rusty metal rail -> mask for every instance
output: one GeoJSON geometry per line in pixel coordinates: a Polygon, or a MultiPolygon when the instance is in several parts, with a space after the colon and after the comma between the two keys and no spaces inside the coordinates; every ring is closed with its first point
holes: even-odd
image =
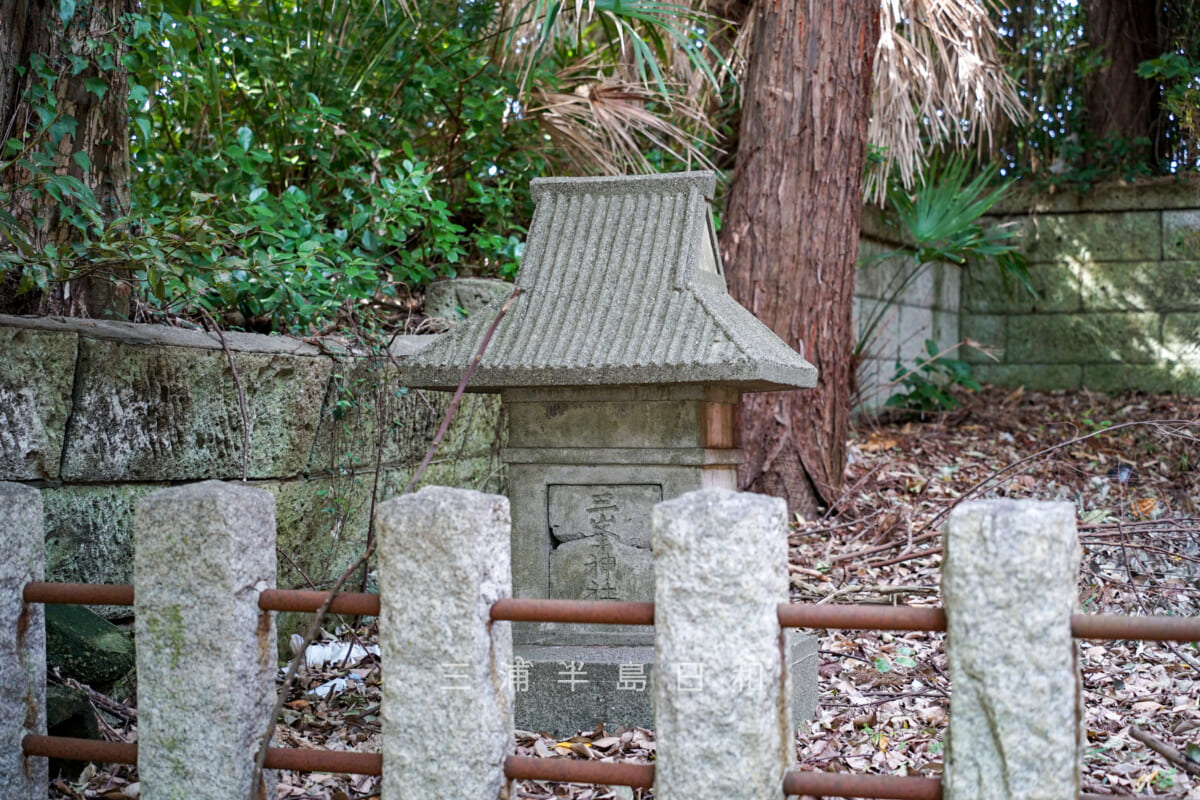
{"type": "Polygon", "coordinates": [[[878,606],[845,604],[831,604],[825,605],[781,603],[778,608],[779,621],[782,627],[797,627],[831,629],[930,631],[944,631],[946,627],[946,617],[943,609],[935,607],[878,606]]]}
{"type": "Polygon", "coordinates": [[[506,777],[513,780],[534,780],[628,786],[636,788],[652,788],[654,783],[654,765],[557,758],[552,759],[518,756],[510,756],[505,759],[504,768],[506,777]]]}
{"type": "Polygon", "coordinates": [[[942,785],[940,780],[934,778],[842,773],[812,772],[793,770],[786,775],[783,784],[783,795],[807,795],[855,798],[879,798],[887,800],[942,800],[942,785]]]}
{"type": "Polygon", "coordinates": [[[490,616],[492,620],[634,625],[654,625],[654,604],[646,602],[595,601],[577,600],[507,598],[496,601],[492,606],[490,616]]]}
{"type": "MultiPolygon", "coordinates": [[[[826,629],[867,630],[943,631],[947,628],[945,610],[937,607],[881,606],[842,604],[819,604],[779,603],[778,615],[781,626],[826,629]]],[[[654,604],[610,601],[509,598],[494,602],[490,612],[491,620],[626,625],[654,625],[654,604]]],[[[1070,617],[1073,637],[1086,639],[1200,642],[1200,617],[1178,617],[1080,614],[1070,617]]],[[[133,586],[119,585],[32,582],[23,587],[24,602],[101,605],[133,605],[133,586]]],[[[272,589],[261,592],[258,605],[262,610],[315,612],[327,598],[328,592],[272,589]]],[[[346,593],[337,595],[331,606],[331,612],[370,616],[379,615],[380,600],[378,594],[346,593]]]]}
{"type": "MultiPolygon", "coordinates": [[[[329,593],[321,591],[268,589],[260,593],[258,605],[263,610],[315,613],[325,601],[329,593]]],[[[365,616],[378,616],[380,612],[380,599],[378,594],[362,593],[341,593],[335,597],[329,609],[330,613],[340,613],[365,616]]]]}
{"type": "Polygon", "coordinates": [[[88,584],[43,582],[30,582],[23,588],[23,600],[28,603],[132,606],[134,602],[134,591],[131,585],[88,584]]]}
{"type": "MultiPolygon", "coordinates": [[[[382,768],[382,756],[378,754],[316,749],[283,748],[269,748],[265,764],[267,768],[311,772],[380,775],[382,768]]],[[[59,759],[137,765],[138,744],[52,736],[28,735],[22,739],[22,749],[26,756],[41,756],[59,759]]]]}

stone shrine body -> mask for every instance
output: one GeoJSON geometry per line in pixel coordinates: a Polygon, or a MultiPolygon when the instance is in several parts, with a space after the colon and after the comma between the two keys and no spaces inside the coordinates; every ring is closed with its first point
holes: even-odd
{"type": "MultiPolygon", "coordinates": [[[[512,516],[513,595],[518,597],[637,601],[653,601],[653,562],[650,550],[650,512],[654,504],[700,488],[737,488],[736,471],[743,456],[735,441],[736,407],[743,392],[813,387],[817,370],[728,295],[712,222],[712,172],[615,178],[537,179],[530,186],[536,207],[516,285],[521,291],[496,329],[467,391],[500,392],[508,412],[509,439],[501,457],[507,466],[512,516]]],[[[514,625],[514,644],[528,647],[535,665],[603,661],[628,656],[644,661],[654,633],[651,628],[526,623],[514,625]]],[[[495,306],[471,318],[407,362],[406,384],[420,388],[456,388],[493,320],[495,306]]],[[[578,713],[613,723],[632,721],[608,717],[621,705],[598,697],[579,704],[578,713]]],[[[518,694],[518,727],[523,716],[518,694]]]]}

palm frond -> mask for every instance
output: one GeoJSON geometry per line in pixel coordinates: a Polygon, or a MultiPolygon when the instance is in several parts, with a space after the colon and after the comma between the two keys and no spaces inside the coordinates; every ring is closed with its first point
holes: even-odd
{"type": "Polygon", "coordinates": [[[679,159],[709,168],[714,167],[703,146],[703,137],[712,132],[705,114],[697,107],[681,101],[663,109],[663,96],[645,84],[602,75],[585,75],[577,68],[561,76],[557,89],[533,88],[533,102],[526,113],[537,118],[552,140],[578,168],[589,171],[597,168],[606,173],[657,171],[646,156],[647,145],[670,153],[679,159]],[[686,121],[694,130],[689,131],[672,120],[686,121]]]}
{"type": "Polygon", "coordinates": [[[981,148],[993,144],[995,120],[1003,115],[1017,121],[1026,117],[1013,81],[1003,66],[988,5],[996,0],[881,0],[880,33],[875,59],[872,113],[867,139],[883,152],[883,159],[867,177],[866,193],[870,199],[881,201],[886,190],[888,175],[895,171],[906,188],[913,187],[929,150],[943,147],[962,148],[974,143],[981,148]]]}

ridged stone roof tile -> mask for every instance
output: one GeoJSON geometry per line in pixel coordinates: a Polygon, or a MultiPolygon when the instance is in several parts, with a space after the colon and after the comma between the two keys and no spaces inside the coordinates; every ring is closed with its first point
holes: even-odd
{"type": "MultiPolygon", "coordinates": [[[[497,329],[468,388],[482,392],[500,388],[677,383],[734,384],[751,391],[815,386],[817,370],[727,294],[715,245],[710,205],[716,177],[708,171],[675,174],[613,178],[536,179],[530,186],[536,207],[516,284],[522,291],[497,329]]],[[[451,388],[457,386],[493,319],[485,310],[461,324],[406,363],[406,384],[422,388],[451,388]]]]}

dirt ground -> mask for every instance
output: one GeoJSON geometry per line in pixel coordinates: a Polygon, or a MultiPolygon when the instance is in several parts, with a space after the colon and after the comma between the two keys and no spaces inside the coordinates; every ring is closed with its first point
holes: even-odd
{"type": "MultiPolygon", "coordinates": [[[[896,415],[858,420],[851,437],[845,495],[819,519],[796,519],[789,537],[792,601],[939,605],[940,526],[954,504],[966,498],[1004,497],[1073,502],[1084,554],[1079,590],[1083,610],[1106,613],[1197,615],[1200,600],[1200,400],[1132,394],[1111,397],[1080,392],[1034,392],[986,388],[953,411],[921,418],[896,415]]],[[[938,776],[951,694],[942,635],[830,631],[820,635],[820,706],[816,716],[797,737],[797,763],[801,769],[938,776]]],[[[1193,645],[1084,641],[1079,648],[1086,703],[1084,790],[1098,794],[1200,799],[1200,649],[1193,645]]],[[[377,751],[379,732],[378,660],[370,656],[346,669],[333,666],[304,670],[278,733],[279,745],[377,751]],[[304,692],[329,680],[349,677],[346,690],[321,699],[304,692]]],[[[517,753],[547,757],[654,760],[654,733],[639,729],[588,731],[563,742],[531,732],[517,732],[517,753]]],[[[279,797],[350,800],[378,796],[377,778],[283,773],[279,797]]],[[[53,780],[50,798],[137,797],[136,773],[130,768],[88,769],[81,778],[53,780]]],[[[528,782],[517,787],[519,798],[651,798],[651,791],[528,782]]],[[[102,714],[113,738],[135,739],[135,723],[109,712],[102,714]]],[[[431,736],[470,735],[461,731],[430,731],[431,736]]]]}

